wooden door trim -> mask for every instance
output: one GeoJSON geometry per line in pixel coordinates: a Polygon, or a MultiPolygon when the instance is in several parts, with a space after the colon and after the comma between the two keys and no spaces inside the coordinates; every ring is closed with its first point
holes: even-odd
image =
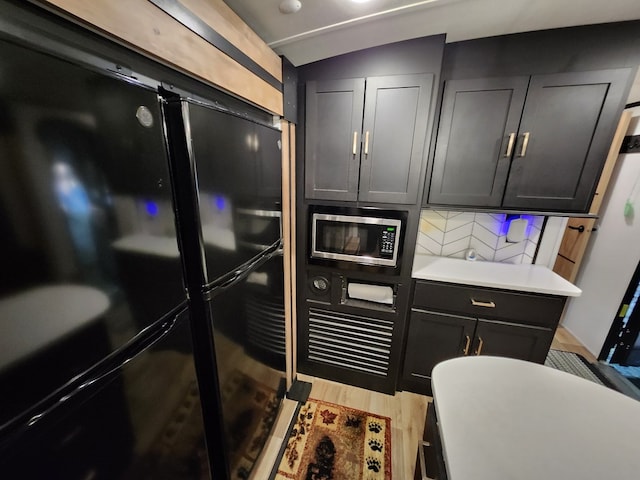
{"type": "MultiPolygon", "coordinates": [[[[574,281],[579,271],[596,219],[576,218],[574,223],[578,223],[585,226],[585,231],[577,234],[585,236],[576,241],[576,231],[569,227],[577,225],[570,223],[575,219],[571,218],[567,225],[553,270],[556,273],[570,282],[574,281]]],[[[622,113],[609,150],[591,205],[589,212],[594,215],[598,213],[618,158],[620,149],[631,120],[632,114],[628,109],[622,113]]]]}

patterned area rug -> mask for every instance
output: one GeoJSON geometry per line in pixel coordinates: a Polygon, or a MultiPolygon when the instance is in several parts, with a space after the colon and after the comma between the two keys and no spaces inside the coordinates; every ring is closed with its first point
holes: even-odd
{"type": "Polygon", "coordinates": [[[605,386],[611,387],[611,384],[597,372],[593,366],[581,355],[570,352],[555,350],[551,349],[545,361],[545,365],[580,377],[605,386]]]}
{"type": "Polygon", "coordinates": [[[391,422],[389,418],[342,406],[310,399],[306,404],[302,406],[288,442],[276,476],[276,480],[391,480],[391,422]]]}
{"type": "Polygon", "coordinates": [[[233,479],[247,479],[253,467],[268,438],[277,415],[281,399],[277,397],[275,390],[236,370],[230,376],[226,381],[221,391],[224,408],[225,422],[225,433],[227,438],[231,473],[233,479]]]}

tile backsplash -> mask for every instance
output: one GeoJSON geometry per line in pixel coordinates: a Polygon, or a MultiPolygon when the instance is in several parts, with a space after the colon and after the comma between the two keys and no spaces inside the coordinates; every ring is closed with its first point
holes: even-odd
{"type": "Polygon", "coordinates": [[[514,216],[503,213],[485,213],[427,210],[422,210],[416,249],[416,253],[459,258],[465,258],[466,251],[470,248],[475,249],[478,260],[519,264],[532,264],[541,235],[544,223],[545,216],[519,215],[514,216]],[[516,243],[507,242],[507,232],[512,218],[525,218],[528,222],[524,240],[516,243]]]}

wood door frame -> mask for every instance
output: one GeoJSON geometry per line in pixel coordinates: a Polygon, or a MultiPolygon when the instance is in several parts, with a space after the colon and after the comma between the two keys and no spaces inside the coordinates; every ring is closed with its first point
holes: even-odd
{"type": "MultiPolygon", "coordinates": [[[[595,228],[596,218],[587,218],[571,217],[568,222],[556,260],[553,271],[570,282],[575,281],[592,234],[595,228]],[[585,227],[583,231],[575,230],[581,226],[585,227]]],[[[589,213],[597,216],[618,158],[621,146],[630,123],[632,115],[632,111],[626,110],[622,113],[607,156],[591,205],[589,213]]]]}

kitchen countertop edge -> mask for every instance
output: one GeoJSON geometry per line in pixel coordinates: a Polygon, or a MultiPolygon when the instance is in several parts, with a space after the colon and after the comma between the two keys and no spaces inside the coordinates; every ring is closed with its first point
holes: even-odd
{"type": "Polygon", "coordinates": [[[512,264],[492,262],[470,261],[460,259],[419,254],[415,254],[412,277],[419,280],[429,280],[457,284],[536,293],[573,297],[580,296],[583,291],[545,266],[526,264],[512,264]]]}

